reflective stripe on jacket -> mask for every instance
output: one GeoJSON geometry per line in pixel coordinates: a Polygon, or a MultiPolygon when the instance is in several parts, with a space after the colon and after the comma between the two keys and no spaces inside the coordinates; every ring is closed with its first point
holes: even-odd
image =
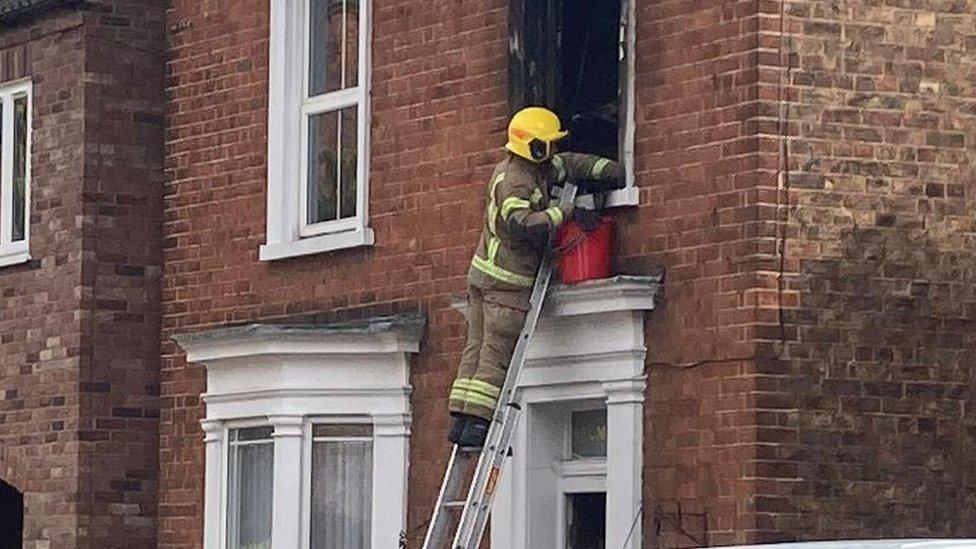
{"type": "Polygon", "coordinates": [[[570,180],[590,179],[599,181],[620,179],[624,174],[620,163],[593,155],[574,153],[559,153],[548,163],[536,164],[512,154],[497,165],[489,181],[486,196],[486,209],[483,229],[475,255],[472,260],[468,278],[470,283],[482,289],[521,290],[532,287],[544,251],[550,236],[564,220],[562,211],[554,204],[550,206],[549,193],[552,186],[570,180]]]}

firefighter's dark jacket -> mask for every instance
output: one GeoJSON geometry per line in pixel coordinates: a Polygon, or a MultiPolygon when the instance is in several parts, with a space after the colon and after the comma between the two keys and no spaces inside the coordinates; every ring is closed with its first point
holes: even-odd
{"type": "Polygon", "coordinates": [[[550,162],[534,163],[511,153],[496,166],[488,183],[483,230],[468,275],[469,283],[484,290],[526,290],[531,288],[551,234],[563,223],[564,214],[555,203],[550,206],[550,191],[553,186],[569,181],[574,182],[586,180],[606,183],[606,189],[619,188],[615,184],[624,181],[624,171],[620,163],[594,155],[567,152],[556,154],[550,162]]]}

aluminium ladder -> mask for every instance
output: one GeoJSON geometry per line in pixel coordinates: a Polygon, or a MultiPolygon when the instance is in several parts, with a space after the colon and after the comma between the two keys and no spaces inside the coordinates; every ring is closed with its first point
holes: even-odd
{"type": "MultiPolygon", "coordinates": [[[[477,549],[486,526],[498,481],[503,467],[511,453],[510,443],[521,411],[516,389],[520,372],[524,364],[527,348],[536,327],[548,289],[553,270],[551,257],[547,255],[540,266],[530,299],[530,307],[513,353],[492,421],[483,448],[453,446],[447,468],[422,549],[443,549],[452,524],[453,513],[461,512],[450,549],[477,549]],[[464,489],[464,480],[475,458],[477,462],[465,499],[458,499],[464,489]]],[[[563,187],[560,204],[574,201],[578,187],[568,182],[563,187]]]]}

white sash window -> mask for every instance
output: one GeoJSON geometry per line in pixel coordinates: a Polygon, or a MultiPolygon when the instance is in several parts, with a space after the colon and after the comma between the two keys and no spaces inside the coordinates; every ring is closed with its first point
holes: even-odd
{"type": "Polygon", "coordinates": [[[261,259],[269,260],[372,244],[374,235],[368,227],[368,118],[370,7],[368,0],[271,0],[268,165],[267,241],[261,249],[261,259]]]}

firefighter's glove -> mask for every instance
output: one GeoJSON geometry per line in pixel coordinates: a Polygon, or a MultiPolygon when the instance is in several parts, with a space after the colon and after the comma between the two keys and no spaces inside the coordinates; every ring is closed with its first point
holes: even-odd
{"type": "Polygon", "coordinates": [[[575,202],[572,200],[569,204],[565,204],[560,203],[558,206],[561,211],[563,215],[563,219],[567,220],[571,219],[574,213],[575,209],[575,202]]]}
{"type": "Polygon", "coordinates": [[[601,213],[599,211],[581,208],[576,210],[575,210],[573,219],[579,224],[586,233],[589,233],[595,230],[599,225],[601,217],[601,213]]]}

